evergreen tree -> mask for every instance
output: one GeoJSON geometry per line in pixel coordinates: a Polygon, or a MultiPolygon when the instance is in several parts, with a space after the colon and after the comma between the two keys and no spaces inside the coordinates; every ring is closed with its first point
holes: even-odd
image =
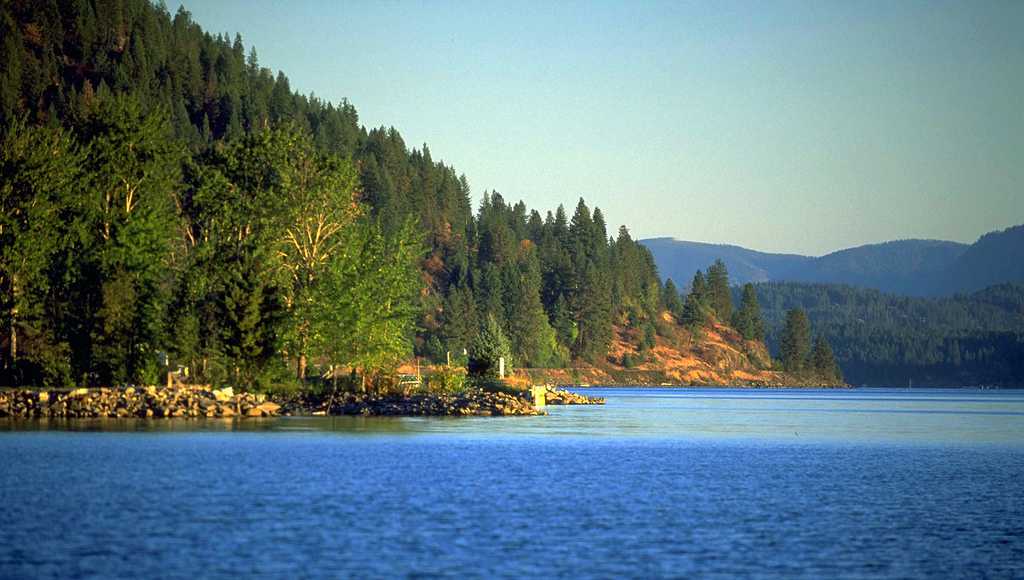
{"type": "Polygon", "coordinates": [[[281,377],[288,359],[303,376],[303,359],[312,356],[374,372],[414,344],[435,354],[470,346],[489,313],[511,341],[516,360],[528,364],[563,364],[570,356],[597,362],[606,357],[615,321],[630,320],[643,347],[653,344],[652,328],[664,299],[652,255],[623,229],[610,241],[604,214],[580,199],[570,221],[561,205],[544,220],[521,202],[509,204],[497,192],[487,193],[474,217],[467,179],[433,158],[428,147],[409,149],[395,128],[361,128],[355,108],[346,101],[330,103],[292,91],[286,75],[261,67],[252,46],[247,53],[240,37],[205,33],[183,7],[174,14],[145,0],[121,0],[113,4],[72,1],[20,3],[0,17],[0,116],[4,140],[33,141],[12,123],[22,117],[29,126],[68,127],[81,146],[39,136],[37,151],[5,157],[0,295],[6,368],[34,366],[32,381],[112,383],[154,381],[160,352],[192,368],[198,381],[258,386],[281,377]],[[366,258],[367,280],[392,280],[395,290],[347,281],[340,272],[364,272],[351,256],[367,256],[368,248],[406,247],[409,220],[420,228],[429,250],[413,273],[366,258]],[[389,310],[366,304],[367,318],[353,317],[352,309],[369,295],[392,298],[389,310]],[[338,336],[355,328],[374,329],[368,335],[338,336]],[[415,331],[406,326],[407,308],[414,309],[415,331]]]}
{"type": "Polygon", "coordinates": [[[683,313],[683,300],[674,282],[670,278],[666,280],[664,288],[661,293],[663,300],[663,307],[671,313],[677,320],[681,320],[683,313]]]}
{"type": "Polygon", "coordinates": [[[752,284],[748,283],[743,286],[740,309],[734,315],[733,325],[746,340],[764,341],[765,328],[755,288],[752,284]]]}
{"type": "Polygon", "coordinates": [[[718,259],[707,269],[707,290],[709,299],[708,304],[715,313],[719,320],[726,323],[731,321],[732,313],[731,292],[729,288],[728,275],[726,267],[723,261],[718,259]]]}
{"type": "Polygon", "coordinates": [[[656,327],[649,321],[642,324],[641,329],[641,335],[639,345],[639,351],[644,352],[653,349],[656,345],[656,327]]]}
{"type": "Polygon", "coordinates": [[[541,276],[535,255],[530,251],[521,260],[510,288],[507,317],[509,328],[509,333],[513,354],[522,365],[539,367],[556,366],[561,363],[557,354],[557,346],[555,334],[549,323],[540,298],[541,276]]]}
{"type": "Polygon", "coordinates": [[[219,351],[209,359],[211,366],[203,370],[209,378],[248,388],[265,387],[275,374],[275,366],[280,365],[281,335],[278,331],[287,317],[281,288],[268,276],[267,257],[257,248],[240,248],[238,252],[225,258],[222,262],[224,269],[212,287],[219,332],[216,343],[219,351]]]}
{"type": "Polygon", "coordinates": [[[703,271],[697,270],[691,283],[690,295],[692,295],[698,304],[711,306],[710,305],[711,300],[708,286],[703,271]]]}
{"type": "Polygon", "coordinates": [[[1024,286],[1012,284],[998,285],[975,293],[939,298],[919,298],[887,294],[877,290],[843,285],[773,282],[755,285],[768,328],[767,341],[776,351],[787,308],[798,306],[805,309],[816,333],[828,340],[847,382],[880,386],[891,385],[895,376],[902,381],[912,378],[915,384],[954,386],[977,384],[1024,385],[1024,308],[1024,286]]]}
{"type": "Polygon", "coordinates": [[[580,198],[570,223],[568,232],[571,245],[569,249],[573,262],[577,268],[577,275],[581,278],[588,264],[597,258],[594,251],[595,246],[594,239],[594,225],[590,211],[583,198],[580,198]]]}
{"type": "Polygon", "coordinates": [[[475,301],[471,290],[467,284],[464,282],[458,286],[451,289],[447,297],[444,308],[443,332],[446,350],[450,352],[455,356],[460,356],[466,353],[475,340],[480,324],[475,301]]]}
{"type": "Polygon", "coordinates": [[[691,330],[696,330],[707,324],[707,317],[706,308],[701,302],[696,293],[691,292],[685,300],[681,316],[679,322],[691,330]]]}
{"type": "Polygon", "coordinates": [[[577,334],[577,328],[567,301],[564,295],[560,294],[551,313],[551,325],[555,331],[557,340],[560,346],[564,348],[570,348],[575,342],[577,334]]]}
{"type": "Polygon", "coordinates": [[[477,308],[478,313],[484,317],[493,316],[500,324],[504,324],[504,286],[499,268],[493,264],[488,263],[483,266],[482,274],[474,288],[478,301],[477,308]]]}
{"type": "Polygon", "coordinates": [[[826,339],[819,334],[815,340],[813,349],[810,355],[809,365],[817,375],[829,381],[838,380],[842,380],[841,372],[835,359],[831,347],[826,339]]]}
{"type": "Polygon", "coordinates": [[[804,310],[797,308],[787,311],[785,326],[780,343],[780,352],[783,368],[790,372],[798,372],[803,371],[810,351],[810,325],[804,310]]]}
{"type": "Polygon", "coordinates": [[[572,352],[576,357],[593,363],[605,359],[612,337],[612,305],[610,299],[610,287],[607,274],[591,263],[583,273],[581,288],[576,299],[576,319],[578,332],[572,352]]]}
{"type": "Polygon", "coordinates": [[[493,379],[499,379],[500,359],[504,357],[506,374],[511,373],[511,344],[493,315],[487,315],[478,333],[477,339],[470,350],[468,370],[472,375],[493,379]]]}

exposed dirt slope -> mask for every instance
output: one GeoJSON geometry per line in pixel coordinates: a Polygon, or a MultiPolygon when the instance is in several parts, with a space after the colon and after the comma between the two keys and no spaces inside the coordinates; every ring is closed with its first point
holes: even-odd
{"type": "Polygon", "coordinates": [[[662,316],[655,347],[646,353],[640,353],[634,345],[638,343],[637,330],[618,327],[606,361],[597,365],[589,365],[568,369],[520,369],[516,371],[515,382],[532,383],[595,385],[675,385],[698,386],[702,385],[741,386],[842,386],[831,384],[809,385],[807,379],[796,378],[784,372],[771,370],[771,358],[764,344],[757,341],[747,341],[735,330],[716,321],[694,333],[676,324],[671,315],[666,312],[662,316]],[[624,358],[633,360],[629,367],[623,366],[624,358]]]}
{"type": "MultiPolygon", "coordinates": [[[[595,365],[579,363],[575,367],[558,369],[530,369],[516,368],[507,380],[510,385],[525,388],[531,385],[592,385],[739,386],[846,386],[842,384],[823,383],[771,369],[772,361],[763,342],[745,340],[732,328],[714,321],[695,333],[677,324],[671,314],[663,312],[654,348],[645,353],[639,353],[635,345],[639,343],[638,330],[616,325],[614,338],[605,361],[595,365]],[[623,365],[624,359],[631,363],[628,367],[623,365]]],[[[406,363],[397,372],[411,375],[432,373],[432,367],[406,363]]]]}

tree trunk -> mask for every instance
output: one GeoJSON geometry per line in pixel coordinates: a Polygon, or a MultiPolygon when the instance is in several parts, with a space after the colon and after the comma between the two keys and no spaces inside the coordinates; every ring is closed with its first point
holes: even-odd
{"type": "Polygon", "coordinates": [[[297,376],[300,381],[305,381],[306,376],[307,362],[307,358],[305,354],[300,354],[298,358],[297,371],[297,376]]]}
{"type": "Polygon", "coordinates": [[[335,370],[333,365],[331,365],[330,369],[332,380],[332,389],[330,397],[328,402],[325,408],[326,415],[331,416],[331,409],[336,396],[337,390],[337,378],[335,370]]]}
{"type": "Polygon", "coordinates": [[[11,276],[11,287],[12,305],[10,311],[10,335],[9,339],[10,359],[10,366],[15,367],[18,355],[17,336],[17,319],[18,311],[17,307],[18,295],[17,279],[16,276],[11,276]]]}
{"type": "Polygon", "coordinates": [[[15,365],[18,354],[17,349],[17,341],[16,318],[17,312],[16,308],[11,308],[10,342],[10,363],[12,367],[15,365]]]}

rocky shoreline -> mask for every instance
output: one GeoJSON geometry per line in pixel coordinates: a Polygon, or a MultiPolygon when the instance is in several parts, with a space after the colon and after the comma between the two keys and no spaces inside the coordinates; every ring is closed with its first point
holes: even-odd
{"type": "Polygon", "coordinates": [[[548,388],[546,394],[546,403],[550,405],[604,405],[606,400],[602,397],[589,396],[576,393],[563,389],[556,389],[548,388]]]}
{"type": "MultiPolygon", "coordinates": [[[[103,388],[62,390],[0,389],[0,417],[33,418],[253,418],[285,415],[434,416],[526,416],[546,414],[537,408],[529,394],[469,389],[459,393],[394,395],[342,392],[318,396],[308,393],[271,396],[249,393],[234,393],[231,388],[218,390],[201,387],[103,388]]],[[[605,400],[548,388],[547,404],[603,404],[605,400]]]]}

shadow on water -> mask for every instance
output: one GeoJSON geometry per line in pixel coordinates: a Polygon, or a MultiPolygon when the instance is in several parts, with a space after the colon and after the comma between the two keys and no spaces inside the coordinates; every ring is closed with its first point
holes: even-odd
{"type": "Polygon", "coordinates": [[[200,419],[0,421],[0,578],[136,577],[181,578],[292,577],[510,577],[597,578],[656,577],[861,578],[1024,577],[1024,495],[1020,490],[1024,465],[1024,393],[954,393],[945,396],[865,393],[874,400],[849,400],[850,391],[804,399],[766,391],[706,390],[687,398],[685,389],[608,389],[606,406],[550,407],[548,416],[439,418],[295,417],[232,420],[200,419]]]}
{"type": "Polygon", "coordinates": [[[549,406],[547,417],[299,417],[211,419],[47,419],[25,420],[0,419],[0,433],[22,431],[129,433],[214,433],[311,434],[365,437],[399,437],[434,436],[476,439],[528,438],[675,439],[783,441],[806,443],[963,445],[992,444],[1024,448],[1024,391],[932,390],[909,392],[905,390],[856,389],[837,391],[802,389],[693,389],[648,387],[632,388],[587,389],[587,393],[607,397],[607,405],[576,407],[549,406]]]}
{"type": "Polygon", "coordinates": [[[348,434],[386,435],[410,433],[409,419],[398,417],[362,417],[343,416],[339,417],[286,417],[231,419],[210,418],[192,419],[149,419],[137,418],[115,419],[107,418],[85,419],[0,419],[0,431],[55,431],[129,433],[220,432],[340,432],[348,434]]]}

